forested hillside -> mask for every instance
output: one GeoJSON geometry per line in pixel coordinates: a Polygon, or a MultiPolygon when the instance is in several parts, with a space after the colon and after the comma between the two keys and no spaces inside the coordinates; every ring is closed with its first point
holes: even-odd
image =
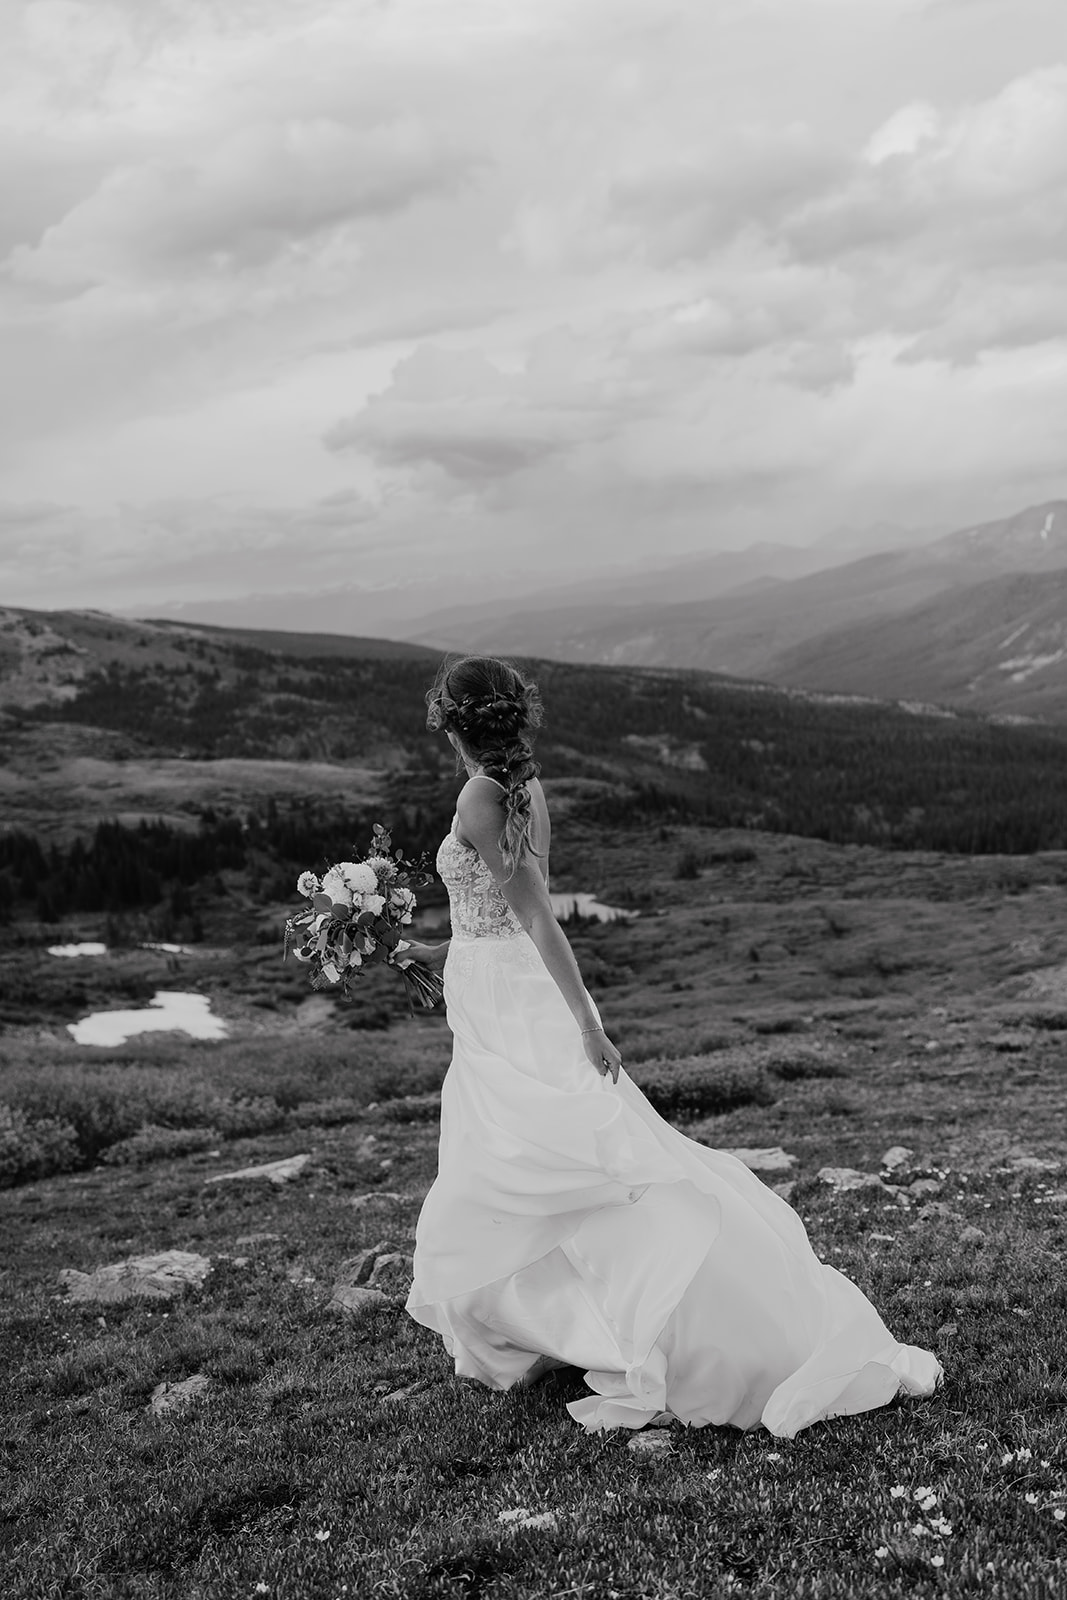
{"type": "MultiPolygon", "coordinates": [[[[0,791],[0,918],[158,908],[164,924],[195,937],[198,903],[237,891],[251,904],[288,894],[294,870],[352,851],[374,819],[390,819],[408,850],[431,849],[448,826],[456,787],[453,757],[442,739],[425,731],[423,697],[435,663],[426,657],[289,655],[219,640],[203,660],[196,643],[167,634],[164,659],[149,645],[83,667],[64,692],[6,707],[0,731],[12,758],[7,784],[0,791]],[[46,845],[21,813],[2,810],[13,794],[37,784],[33,763],[80,729],[109,754],[102,767],[115,796],[114,812],[46,845]],[[182,771],[204,771],[235,757],[247,763],[242,791],[221,807],[176,800],[167,813],[120,820],[127,774],[179,759],[182,771]],[[288,762],[288,792],[266,795],[257,780],[258,762],[288,762]],[[377,772],[373,796],[353,782],[350,799],[344,796],[345,772],[377,772]],[[336,786],[329,794],[317,789],[310,762],[330,763],[336,786]]],[[[1067,848],[1067,740],[1054,730],[840,696],[813,696],[699,673],[531,662],[547,707],[537,750],[560,817],[615,829],[686,823],[793,833],[836,842],[963,852],[1017,852],[1067,848]]],[[[39,786],[39,818],[46,819],[48,787],[39,786]]],[[[62,782],[65,769],[57,756],[52,782],[62,782]]]]}

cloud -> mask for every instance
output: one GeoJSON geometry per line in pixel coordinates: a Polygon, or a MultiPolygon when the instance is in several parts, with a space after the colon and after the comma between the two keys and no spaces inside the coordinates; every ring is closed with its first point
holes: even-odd
{"type": "Polygon", "coordinates": [[[10,256],[10,271],[15,280],[75,291],[99,284],[131,284],[195,272],[218,278],[267,264],[283,255],[297,261],[302,247],[331,230],[336,234],[348,224],[398,211],[422,195],[454,187],[464,177],[465,161],[412,119],[401,118],[358,129],[324,117],[241,129],[208,151],[118,170],[107,177],[96,191],[46,232],[38,245],[17,247],[10,256]]]}
{"type": "Polygon", "coordinates": [[[505,373],[477,350],[451,350],[424,344],[397,366],[389,389],[370,398],[361,411],[331,427],[324,440],[330,450],[363,452],[387,468],[430,468],[466,485],[507,478],[605,437],[629,402],[612,388],[611,371],[594,350],[561,330],[535,341],[522,373],[505,373]]]}
{"type": "Polygon", "coordinates": [[[16,199],[0,219],[0,365],[14,390],[0,451],[11,500],[68,508],[10,520],[27,571],[39,537],[55,559],[128,589],[153,569],[182,591],[270,569],[281,585],[343,570],[353,551],[384,540],[375,562],[437,561],[440,542],[474,553],[549,543],[559,564],[601,544],[615,553],[821,532],[855,502],[902,521],[941,469],[964,474],[953,494],[965,521],[1017,473],[1062,474],[1062,454],[1041,418],[1062,399],[1067,211],[1067,67],[1053,64],[1062,45],[1061,0],[1016,0],[1012,7],[923,0],[471,0],[54,0],[19,0],[0,15],[0,173],[18,178],[16,199]],[[919,405],[972,430],[967,450],[931,445],[911,413],[919,405]]]}

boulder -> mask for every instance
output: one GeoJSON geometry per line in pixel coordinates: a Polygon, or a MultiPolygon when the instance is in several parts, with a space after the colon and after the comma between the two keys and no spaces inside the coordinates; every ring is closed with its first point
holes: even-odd
{"type": "Polygon", "coordinates": [[[830,1186],[837,1192],[868,1188],[884,1190],[886,1186],[877,1174],[865,1173],[856,1169],[845,1168],[823,1167],[817,1174],[818,1180],[830,1186]]]}
{"type": "Polygon", "coordinates": [[[411,1286],[413,1275],[413,1257],[403,1252],[393,1252],[378,1256],[368,1282],[369,1287],[383,1290],[388,1293],[407,1293],[411,1286]]]}
{"type": "Polygon", "coordinates": [[[162,1382],[154,1389],[146,1410],[153,1415],[159,1415],[181,1412],[206,1392],[210,1384],[210,1380],[206,1374],[195,1374],[190,1377],[177,1383],[162,1382]]]}
{"type": "Polygon", "coordinates": [[[329,1308],[356,1317],[361,1316],[376,1306],[389,1304],[389,1297],[379,1290],[359,1286],[339,1285],[334,1288],[329,1304],[329,1308]]]}
{"type": "Polygon", "coordinates": [[[881,1158],[881,1170],[892,1172],[903,1166],[914,1164],[916,1157],[916,1152],[908,1147],[896,1145],[888,1149],[881,1158]]]}
{"type": "Polygon", "coordinates": [[[636,1432],[633,1438],[628,1441],[627,1449],[636,1454],[651,1455],[672,1452],[673,1446],[670,1436],[664,1430],[636,1432]]]}
{"type": "Polygon", "coordinates": [[[378,1260],[386,1258],[392,1260],[403,1254],[398,1244],[389,1240],[384,1240],[341,1262],[334,1286],[355,1286],[369,1284],[372,1279],[378,1260]]]}
{"type": "Polygon", "coordinates": [[[302,1153],[282,1160],[248,1167],[233,1172],[209,1176],[205,1181],[211,1183],[230,1181],[264,1179],[277,1185],[289,1182],[301,1173],[311,1158],[310,1153],[302,1153]]]}
{"type": "Polygon", "coordinates": [[[129,1257],[117,1263],[101,1267],[88,1274],[76,1269],[63,1269],[58,1276],[72,1300],[86,1302],[118,1302],[137,1297],[168,1299],[181,1292],[188,1284],[200,1285],[211,1268],[211,1260],[195,1253],[173,1250],[151,1255],[129,1257]]]}

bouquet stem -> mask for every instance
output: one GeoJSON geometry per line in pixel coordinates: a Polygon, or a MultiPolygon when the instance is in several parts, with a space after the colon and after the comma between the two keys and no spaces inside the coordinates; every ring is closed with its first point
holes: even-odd
{"type": "Polygon", "coordinates": [[[439,1004],[443,998],[444,991],[442,977],[421,963],[412,962],[399,967],[404,982],[410,1012],[414,1016],[414,1005],[417,1004],[423,1008],[430,1009],[439,1004]]]}

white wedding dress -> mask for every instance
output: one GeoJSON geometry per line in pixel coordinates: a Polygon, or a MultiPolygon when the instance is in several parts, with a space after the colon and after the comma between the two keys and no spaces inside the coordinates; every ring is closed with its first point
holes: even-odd
{"type": "Polygon", "coordinates": [[[567,1409],[586,1429],[639,1428],[665,1410],[687,1424],[762,1425],[786,1439],[817,1420],[879,1407],[901,1392],[929,1396],[942,1378],[934,1355],[894,1340],[871,1303],[849,1279],[816,1258],[798,1214],[735,1158],[686,1138],[658,1115],[623,1070],[616,1085],[589,1065],[575,1021],[533,943],[511,911],[478,853],[458,840],[455,821],[437,856],[438,872],[449,889],[453,933],[443,979],[455,1052],[442,1089],[439,1171],[419,1216],[409,1314],[442,1336],[458,1374],[507,1390],[543,1355],[583,1369],[592,1393],[567,1409]]]}

